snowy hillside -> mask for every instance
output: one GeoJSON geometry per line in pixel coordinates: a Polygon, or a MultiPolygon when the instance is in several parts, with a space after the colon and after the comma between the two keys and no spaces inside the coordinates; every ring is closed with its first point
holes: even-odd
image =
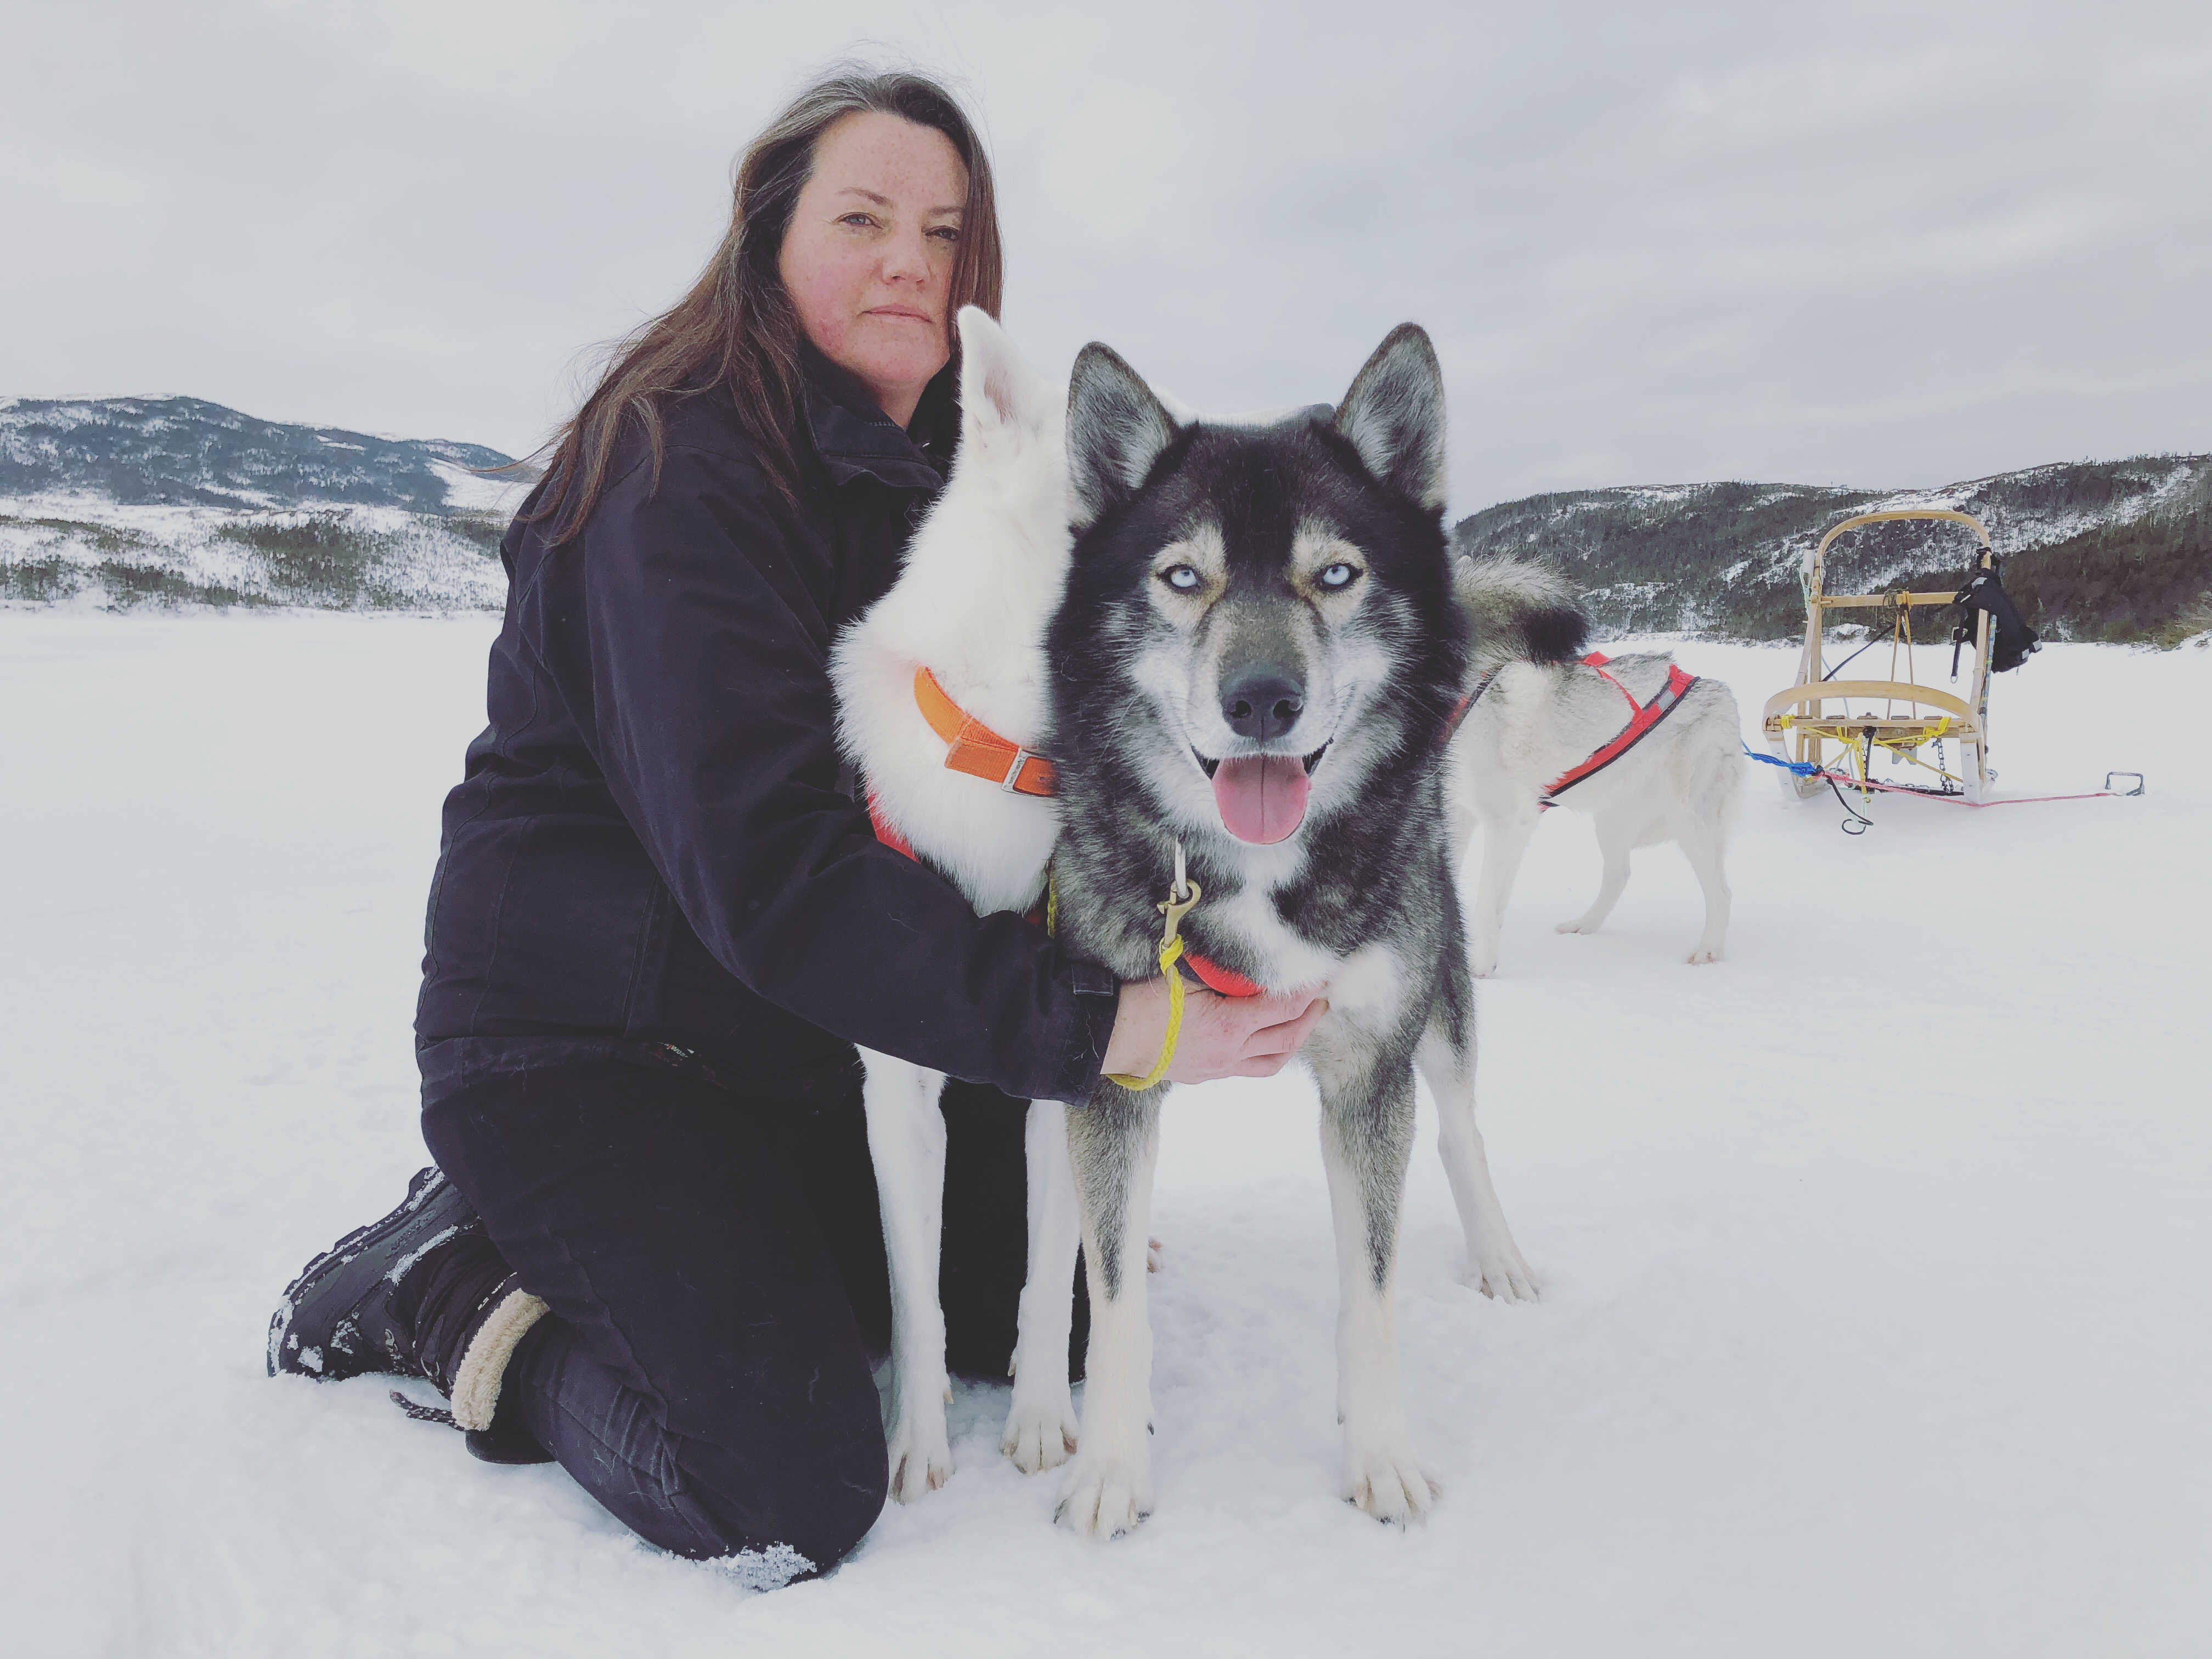
{"type": "MultiPolygon", "coordinates": [[[[266,422],[197,398],[0,400],[0,605],[92,609],[258,606],[433,611],[499,608],[505,595],[497,544],[532,476],[492,449],[266,422]]],[[[1798,564],[1825,529],[1850,513],[1910,506],[1959,507],[1984,519],[2006,559],[2005,581],[2032,622],[2052,639],[2175,641],[2212,627],[2212,455],[2048,465],[1928,490],[1889,491],[1728,483],[1601,489],[1539,496],[1490,507],[1458,522],[1454,538],[1465,551],[1542,553],[1589,590],[1589,605],[1607,632],[1671,630],[1727,638],[1783,639],[1802,629],[1798,564]]],[[[1838,580],[1876,591],[1899,584],[1955,587],[1971,542],[1963,529],[1893,525],[1856,535],[1834,555],[1838,580]]]]}
{"type": "Polygon", "coordinates": [[[121,610],[143,605],[438,610],[497,607],[505,586],[495,549],[527,475],[486,473],[510,459],[480,445],[404,440],[264,421],[200,399],[171,398],[0,401],[0,601],[121,610]]]}
{"type": "MultiPolygon", "coordinates": [[[[1154,1288],[1157,1514],[1133,1537],[1090,1547],[1051,1526],[1054,1478],[1024,1479],[995,1451],[1006,1382],[959,1384],[951,1484],[880,1522],[834,1577],[773,1593],[640,1547],[556,1468],[495,1468],[389,1405],[380,1377],[325,1386],[262,1374],[269,1310],[311,1251],[393,1204],[422,1154],[410,1030],[441,802],[482,719],[493,618],[0,615],[0,831],[10,879],[1,892],[0,1300],[8,1336],[0,1413],[15,1428],[0,1522],[0,1604],[11,1653],[273,1659],[427,1654],[1264,1656],[1396,1653],[1508,1659],[2167,1659],[2212,1652],[2212,1322],[2209,1322],[2212,892],[2201,857],[2212,791],[2196,712],[2212,691],[2212,652],[2058,644],[1999,683],[1992,710],[2008,796],[2092,789],[2110,767],[2148,771],[2146,796],[1990,807],[1881,797],[1868,836],[1839,835],[1836,805],[1751,790],[1730,866],[1736,903],[1727,962],[1685,967],[1700,901],[1674,849],[1648,848],[1604,933],[1559,936],[1598,879],[1588,820],[1547,814],[1507,913],[1502,976],[1480,987],[1480,1095],[1492,1170],[1545,1299],[1501,1307],[1459,1282],[1460,1231],[1428,1124],[1411,1171],[1398,1314],[1411,1424],[1445,1495],[1427,1526],[1386,1531],[1337,1501],[1333,1339],[1337,1280],[1310,1084],[1301,1075],[1186,1091],[1164,1108],[1154,1288]]],[[[1787,651],[1691,641],[1687,666],[1731,681],[1747,714],[1791,673],[1787,651]]]]}
{"type": "MultiPolygon", "coordinates": [[[[1731,483],[1601,489],[1538,496],[1490,507],[1456,524],[1455,544],[1470,553],[1538,553],[1552,558],[1588,589],[1594,614],[1611,631],[1665,629],[1750,639],[1781,639],[1802,630],[1800,562],[1829,526],[1856,513],[1918,507],[1956,507],[1982,520],[2004,561],[2004,580],[2032,623],[2053,638],[2171,643],[2212,625],[2212,455],[2045,465],[1929,489],[1892,491],[1731,483]]],[[[1975,542],[1963,526],[1910,523],[1871,526],[1838,542],[1830,555],[1836,580],[1859,591],[1956,588],[1975,542]]]]}

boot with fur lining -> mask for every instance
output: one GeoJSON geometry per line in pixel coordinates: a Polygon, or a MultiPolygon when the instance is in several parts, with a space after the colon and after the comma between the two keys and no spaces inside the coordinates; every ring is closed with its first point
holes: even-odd
{"type": "Polygon", "coordinates": [[[287,1290],[272,1320],[267,1351],[268,1369],[329,1382],[372,1373],[426,1377],[450,1398],[450,1413],[415,1407],[395,1394],[411,1415],[446,1420],[466,1432],[472,1454],[498,1462],[543,1462],[548,1455],[518,1429],[494,1429],[504,1371],[518,1342],[546,1311],[546,1304],[526,1290],[484,1234],[480,1218],[441,1172],[434,1168],[418,1172],[400,1206],[315,1257],[287,1290]]]}

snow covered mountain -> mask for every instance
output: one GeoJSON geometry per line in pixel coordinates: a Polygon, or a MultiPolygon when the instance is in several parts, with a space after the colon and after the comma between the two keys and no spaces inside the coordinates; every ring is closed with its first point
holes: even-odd
{"type": "MultiPolygon", "coordinates": [[[[1611,489],[1534,496],[1486,508],[1455,526],[1455,545],[1466,553],[1535,553],[1550,558],[1589,590],[1589,605],[1603,628],[1618,633],[1687,632],[1726,638],[1781,639],[1802,630],[1800,563],[1826,529],[1853,514],[1916,506],[1952,507],[1974,514],[1990,530],[2007,586],[2030,622],[2051,638],[2171,642],[2212,625],[2212,455],[2188,455],[2045,465],[1929,489],[1894,491],[1737,483],[1611,489]]],[[[1831,591],[1882,592],[1904,585],[1927,591],[1959,586],[1975,544],[1970,531],[1953,524],[1905,521],[1856,531],[1830,550],[1831,591]]]]}
{"type": "MultiPolygon", "coordinates": [[[[505,594],[497,542],[534,474],[481,445],[405,440],[261,420],[202,399],[0,399],[0,602],[113,610],[149,605],[430,611],[500,608],[505,594]]],[[[2171,641],[2212,626],[2212,455],[2046,465],[1922,491],[1729,483],[1573,491],[1501,503],[1459,521],[1453,536],[1462,551],[1541,554],[1585,586],[1600,626],[1609,632],[1692,632],[1724,638],[1784,639],[1802,629],[1800,561],[1827,527],[1851,514],[1905,506],[1953,506],[1983,519],[2004,558],[2004,580],[2032,623],[2056,639],[2171,641]]],[[[1834,580],[1868,590],[1956,586],[1972,541],[1954,526],[1902,524],[1858,532],[1831,554],[1834,580]]]]}
{"type": "Polygon", "coordinates": [[[146,604],[429,610],[497,608],[505,592],[497,544],[532,474],[490,471],[513,466],[511,459],[485,447],[441,441],[411,441],[262,420],[198,398],[0,399],[0,601],[116,609],[146,604]]]}

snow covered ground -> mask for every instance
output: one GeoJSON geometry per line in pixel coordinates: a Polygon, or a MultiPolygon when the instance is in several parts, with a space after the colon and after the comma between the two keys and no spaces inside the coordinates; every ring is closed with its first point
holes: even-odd
{"type": "MultiPolygon", "coordinates": [[[[421,1152],[408,1033],[438,803],[477,726],[491,617],[0,616],[0,1410],[13,1442],[0,1520],[0,1645],[20,1655],[988,1654],[2200,1655],[2212,1650],[2212,1366],[2207,740],[2212,653],[2057,646],[1997,684],[1995,759],[2012,794],[2083,790],[2115,766],[2148,773],[2148,796],[1984,810],[1882,797],[1870,835],[1847,840],[1832,801],[1787,808],[1759,768],[1733,861],[1737,916],[1724,965],[1683,966],[1698,919],[1695,884],[1672,848],[1649,850],[1606,933],[1556,937],[1597,878],[1587,821],[1553,813],[1536,839],[1508,919],[1503,976],[1482,988],[1481,1108],[1498,1188],[1548,1291],[1535,1307],[1498,1307],[1457,1283],[1458,1227],[1426,1137],[1413,1172],[1401,1313],[1412,1421],[1447,1494],[1429,1526],[1388,1532],[1334,1498],[1332,1247],[1307,1083],[1291,1079],[1191,1092],[1170,1106],[1157,1215],[1157,1516],[1137,1536],[1092,1548],[1050,1527],[1054,1480],[1024,1480],[994,1455],[1002,1389],[963,1391],[950,1487],[882,1522],[833,1577],[767,1595],[638,1546],[557,1471],[477,1465],[447,1431],[405,1420],[375,1379],[324,1388],[262,1375],[267,1312],[307,1254],[394,1202],[421,1152]]],[[[1785,652],[1688,644],[1683,659],[1733,683],[1747,712],[1789,676],[1785,652]]]]}

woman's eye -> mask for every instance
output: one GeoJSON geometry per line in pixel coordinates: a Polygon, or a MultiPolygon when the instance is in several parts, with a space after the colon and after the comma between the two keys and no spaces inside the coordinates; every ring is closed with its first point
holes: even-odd
{"type": "Polygon", "coordinates": [[[1169,568],[1161,573],[1161,579],[1175,590],[1183,592],[1195,592],[1201,585],[1202,579],[1199,572],[1193,567],[1184,564],[1169,568]]]}
{"type": "Polygon", "coordinates": [[[1345,562],[1335,562],[1319,572],[1319,581],[1322,586],[1334,591],[1349,586],[1360,573],[1355,567],[1345,562]]]}
{"type": "Polygon", "coordinates": [[[876,222],[872,216],[860,211],[855,211],[842,216],[840,222],[848,225],[859,227],[872,227],[876,222]]]}
{"type": "Polygon", "coordinates": [[[957,243],[960,239],[960,231],[957,227],[949,226],[940,226],[932,229],[928,234],[932,236],[949,243],[957,243]]]}

